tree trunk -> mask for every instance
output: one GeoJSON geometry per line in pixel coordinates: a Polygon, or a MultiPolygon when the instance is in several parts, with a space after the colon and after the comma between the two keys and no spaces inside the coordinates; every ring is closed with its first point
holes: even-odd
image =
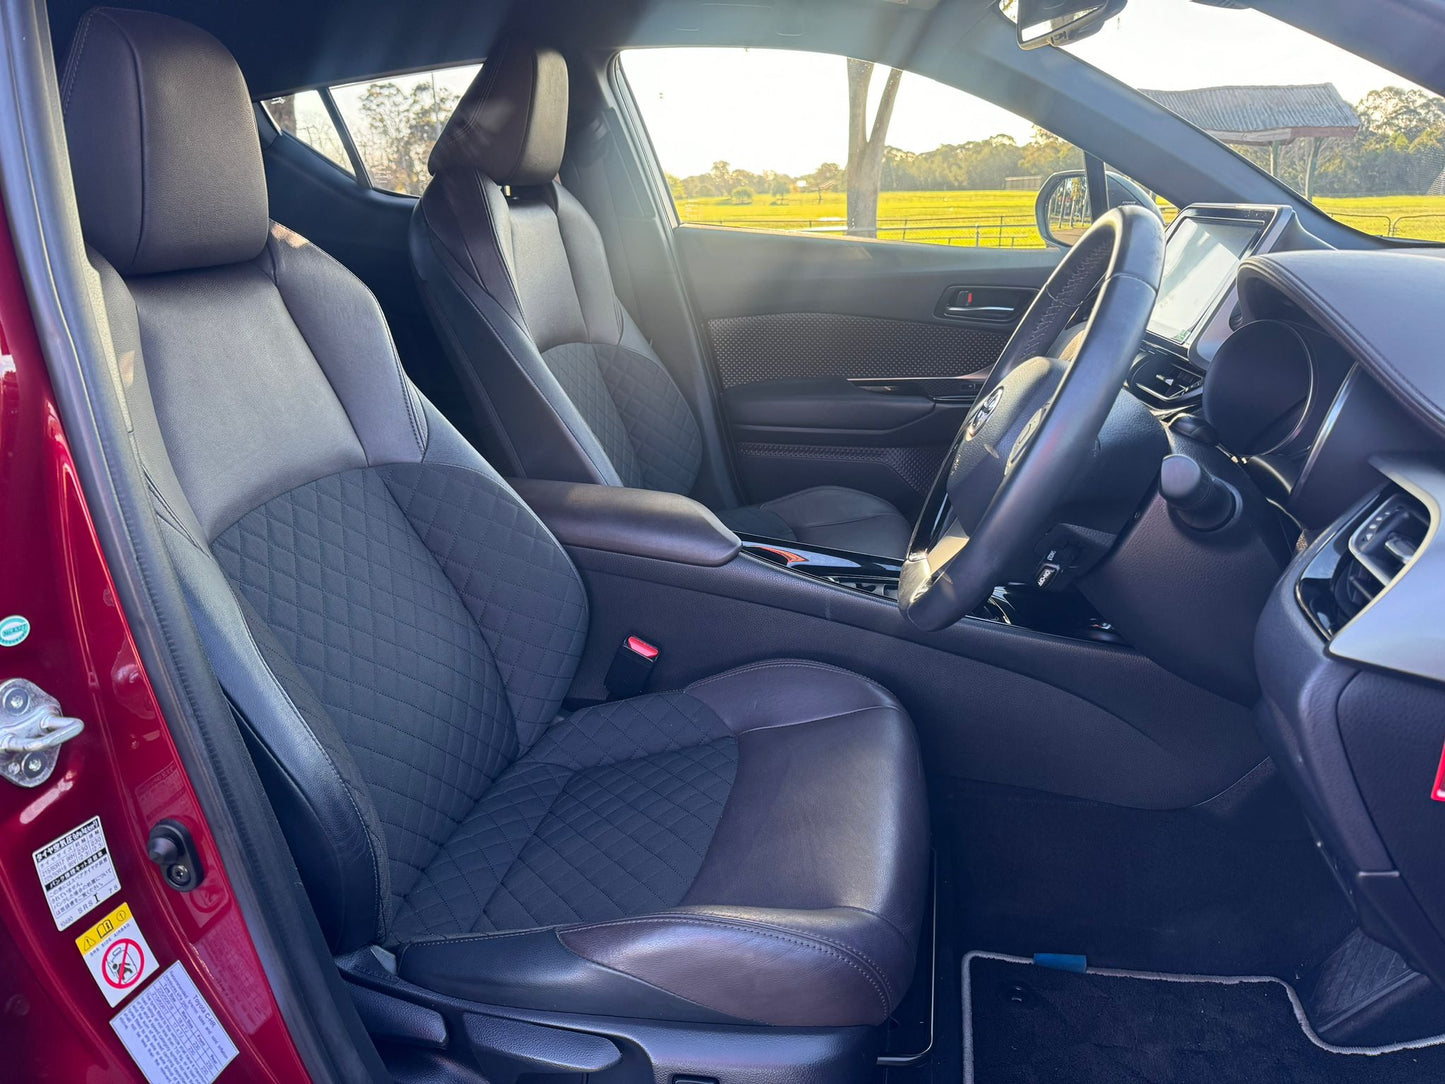
{"type": "Polygon", "coordinates": [[[850,236],[877,237],[878,201],[887,131],[896,99],[902,73],[898,68],[890,69],[875,115],[870,126],[867,116],[868,92],[874,67],[872,62],[851,59],[847,62],[849,109],[848,156],[846,171],[847,199],[847,231],[850,236]]]}

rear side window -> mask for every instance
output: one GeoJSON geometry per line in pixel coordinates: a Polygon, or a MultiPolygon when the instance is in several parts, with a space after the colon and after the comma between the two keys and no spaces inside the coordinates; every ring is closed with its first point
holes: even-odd
{"type": "Polygon", "coordinates": [[[296,138],[347,173],[355,175],[337,127],[332,120],[319,91],[308,90],[266,100],[263,104],[269,116],[278,129],[296,138]]]}
{"type": "Polygon", "coordinates": [[[429,180],[426,164],[432,149],[465,90],[482,67],[475,63],[324,87],[266,100],[263,104],[276,127],[303,142],[348,174],[356,175],[344,141],[326,106],[329,98],[356,151],[371,187],[384,191],[419,197],[429,180]]]}
{"type": "Polygon", "coordinates": [[[374,188],[419,197],[430,178],[425,163],[463,93],[481,68],[473,64],[336,86],[330,91],[360,154],[374,188]]]}
{"type": "Polygon", "coordinates": [[[926,77],[840,56],[781,50],[683,47],[624,51],[621,63],[671,192],[680,223],[805,232],[822,236],[864,238],[971,247],[1040,248],[1046,245],[1036,226],[1035,197],[1043,182],[1057,172],[1083,169],[1084,155],[1076,146],[989,102],[926,77]]]}

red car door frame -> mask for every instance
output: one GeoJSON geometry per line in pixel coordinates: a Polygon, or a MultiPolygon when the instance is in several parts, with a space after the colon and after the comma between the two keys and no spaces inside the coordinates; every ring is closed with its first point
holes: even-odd
{"type": "Polygon", "coordinates": [[[0,646],[0,682],[17,676],[33,682],[58,700],[64,713],[82,719],[85,731],[64,745],[53,776],[33,790],[0,779],[0,1016],[0,1040],[6,1056],[0,1075],[9,1080],[122,1081],[146,1079],[110,1024],[174,963],[183,967],[238,1051],[220,1073],[220,1080],[296,1081],[309,1079],[266,977],[216,846],[142,665],[95,532],[60,420],[9,233],[0,229],[0,619],[14,615],[28,620],[30,633],[13,646],[0,646]],[[99,815],[121,888],[61,930],[53,920],[32,853],[99,815]],[[112,1009],[77,946],[77,937],[124,902],[158,964],[112,1009]],[[205,872],[203,884],[188,893],[170,888],[145,852],[152,827],[166,817],[182,823],[195,841],[205,872]]]}

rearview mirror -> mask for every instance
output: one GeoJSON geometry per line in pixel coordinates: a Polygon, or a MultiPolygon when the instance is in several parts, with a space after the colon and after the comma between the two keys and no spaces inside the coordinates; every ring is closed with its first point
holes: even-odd
{"type": "MultiPolygon", "coordinates": [[[[1083,170],[1069,170],[1052,174],[1041,184],[1035,203],[1036,224],[1039,232],[1050,245],[1065,247],[1072,245],[1092,224],[1092,211],[1086,174],[1083,170]]],[[[1106,171],[1110,208],[1130,204],[1137,204],[1151,209],[1162,221],[1163,215],[1159,205],[1150,193],[1131,179],[1113,171],[1106,171]]]]}
{"type": "Polygon", "coordinates": [[[1115,16],[1125,7],[1127,0],[1001,0],[1000,7],[1006,16],[1016,22],[1019,46],[1026,50],[1048,45],[1061,46],[1088,36],[1098,31],[1107,20],[1115,16]]]}

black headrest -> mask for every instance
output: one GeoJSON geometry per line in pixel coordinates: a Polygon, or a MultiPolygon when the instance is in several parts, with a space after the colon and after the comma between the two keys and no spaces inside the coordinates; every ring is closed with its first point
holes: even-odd
{"type": "Polygon", "coordinates": [[[565,59],[553,49],[536,47],[512,38],[494,51],[462,98],[431,153],[428,165],[433,174],[456,168],[479,171],[498,184],[521,187],[549,183],[558,172],[564,152],[568,114],[568,74],[565,59]]]}
{"type": "Polygon", "coordinates": [[[234,263],[256,257],[265,246],[269,226],[266,185],[255,118],[242,74],[230,53],[213,36],[185,22],[150,12],[95,8],[82,17],[71,46],[61,90],[69,148],[82,226],[86,239],[124,276],[234,263]]]}

